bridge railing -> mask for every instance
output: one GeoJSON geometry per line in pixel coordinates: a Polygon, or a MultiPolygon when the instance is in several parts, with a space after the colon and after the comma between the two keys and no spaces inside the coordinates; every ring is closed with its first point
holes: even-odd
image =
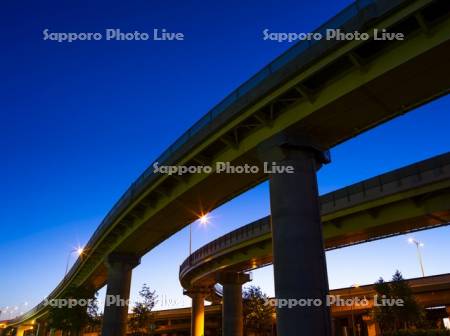
{"type": "Polygon", "coordinates": [[[450,177],[450,153],[446,153],[405,167],[404,167],[348,186],[321,196],[321,209],[322,215],[351,206],[352,203],[365,201],[366,202],[384,195],[401,191],[401,189],[406,189],[425,184],[429,184],[436,180],[450,177]]]}
{"type": "MultiPolygon", "coordinates": [[[[215,120],[220,119],[229,108],[239,100],[245,99],[253,89],[260,85],[275,73],[281,71],[284,66],[296,59],[302,59],[298,67],[305,66],[331,47],[342,42],[340,41],[312,40],[298,42],[246,81],[214,107],[183,134],[154,161],[162,165],[171,163],[179,149],[185,145],[202,131],[210,129],[215,120]]],[[[400,4],[409,0],[356,0],[313,32],[323,32],[327,29],[335,29],[339,28],[345,31],[351,31],[368,21],[384,14],[400,4]]],[[[128,189],[116,203],[104,219],[94,234],[93,239],[107,226],[110,221],[127,208],[134,199],[157,175],[153,173],[153,169],[151,164],[128,189]]]]}
{"type": "Polygon", "coordinates": [[[268,217],[265,217],[228,233],[210,242],[194,252],[184,261],[180,267],[180,274],[182,274],[190,268],[190,267],[202,262],[208,257],[225,250],[247,240],[249,238],[254,238],[271,232],[270,221],[268,217]]]}
{"type": "MultiPolygon", "coordinates": [[[[221,118],[230,107],[238,101],[245,100],[252,90],[259,86],[274,74],[280,72],[285,65],[296,59],[302,60],[297,67],[305,66],[331,47],[342,42],[339,41],[328,41],[324,40],[318,41],[313,40],[309,41],[300,41],[294,45],[246,81],[214,107],[183,134],[154,161],[166,166],[174,161],[175,154],[201,131],[212,130],[213,122],[221,118]]],[[[335,29],[339,28],[345,31],[351,31],[367,22],[384,14],[407,0],[358,0],[348,6],[313,32],[323,32],[327,29],[335,29]]],[[[134,196],[139,194],[149,183],[157,177],[153,172],[151,164],[138,178],[121,197],[112,208],[94,233],[90,242],[94,242],[108,225],[115,218],[135,200],[134,196]]]]}

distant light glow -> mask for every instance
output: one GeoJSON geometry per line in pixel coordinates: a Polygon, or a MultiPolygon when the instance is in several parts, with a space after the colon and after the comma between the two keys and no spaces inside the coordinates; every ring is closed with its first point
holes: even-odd
{"type": "Polygon", "coordinates": [[[82,247],[78,247],[76,250],[76,253],[80,256],[83,254],[84,250],[82,247]]]}
{"type": "Polygon", "coordinates": [[[414,238],[410,237],[409,239],[408,237],[408,243],[413,244],[415,244],[420,247],[424,247],[424,243],[423,243],[419,241],[414,238]]]}
{"type": "Polygon", "coordinates": [[[252,260],[251,265],[252,263],[251,268],[253,269],[257,268],[257,264],[256,260],[252,260]]]}

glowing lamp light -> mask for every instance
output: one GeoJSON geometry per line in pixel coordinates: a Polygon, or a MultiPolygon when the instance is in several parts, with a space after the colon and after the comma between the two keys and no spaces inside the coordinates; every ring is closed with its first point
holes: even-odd
{"type": "Polygon", "coordinates": [[[205,214],[203,215],[199,218],[200,224],[205,225],[209,223],[210,219],[208,215],[209,214],[205,214]]]}
{"type": "Polygon", "coordinates": [[[413,244],[415,244],[420,247],[424,247],[424,243],[421,242],[416,240],[415,238],[408,238],[408,243],[413,244]]]}

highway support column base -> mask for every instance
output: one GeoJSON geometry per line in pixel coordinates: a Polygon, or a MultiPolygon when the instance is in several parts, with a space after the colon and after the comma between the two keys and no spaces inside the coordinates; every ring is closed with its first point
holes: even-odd
{"type": "Polygon", "coordinates": [[[38,321],[37,325],[36,336],[47,336],[47,322],[45,321],[38,321]]]}
{"type": "Polygon", "coordinates": [[[222,336],[243,336],[243,313],[242,290],[242,285],[251,280],[249,275],[244,273],[230,273],[227,272],[218,274],[217,280],[223,287],[222,321],[222,336]]]}
{"type": "Polygon", "coordinates": [[[106,264],[108,269],[107,288],[104,312],[104,317],[101,336],[125,336],[126,334],[128,311],[128,304],[131,280],[132,270],[135,267],[140,263],[140,259],[136,255],[113,253],[106,258],[106,264]]]}
{"type": "Polygon", "coordinates": [[[364,315],[363,317],[363,321],[364,321],[367,327],[367,335],[370,336],[380,336],[381,334],[380,329],[377,322],[372,315],[364,315]]]}
{"type": "Polygon", "coordinates": [[[275,295],[278,300],[277,311],[277,335],[284,336],[312,335],[317,336],[332,336],[332,327],[330,311],[326,300],[329,290],[321,220],[319,199],[316,172],[322,164],[329,162],[329,153],[322,150],[311,141],[295,135],[279,134],[259,147],[259,156],[261,160],[270,164],[275,163],[286,170],[282,172],[271,173],[269,177],[270,189],[271,220],[273,241],[273,258],[275,295]],[[313,304],[304,306],[296,303],[301,299],[310,299],[313,304]]]}
{"type": "Polygon", "coordinates": [[[184,292],[184,294],[190,296],[192,300],[191,315],[191,336],[204,336],[205,330],[204,326],[205,324],[204,301],[207,294],[209,293],[210,289],[201,287],[195,287],[191,289],[184,292]]]}
{"type": "Polygon", "coordinates": [[[16,335],[17,336],[23,336],[26,329],[27,328],[22,327],[24,326],[19,326],[18,328],[17,326],[16,335]]]}

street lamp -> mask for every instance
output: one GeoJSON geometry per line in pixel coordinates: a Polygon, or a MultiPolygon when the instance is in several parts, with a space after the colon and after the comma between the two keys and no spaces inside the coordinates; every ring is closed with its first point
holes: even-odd
{"type": "Polygon", "coordinates": [[[202,215],[199,219],[200,223],[203,225],[205,225],[209,223],[210,219],[208,214],[206,214],[202,215]]]}
{"type": "MultiPolygon", "coordinates": [[[[207,213],[201,215],[198,220],[199,221],[201,225],[205,226],[209,223],[210,219],[208,214],[207,213]]],[[[189,255],[193,254],[192,253],[192,222],[189,226],[189,255]]]]}
{"type": "Polygon", "coordinates": [[[418,258],[421,270],[422,276],[422,277],[426,277],[425,276],[424,270],[422,257],[421,253],[420,248],[424,246],[425,245],[421,242],[420,242],[413,238],[409,238],[408,241],[411,244],[415,244],[417,249],[418,258]]]}
{"type": "Polygon", "coordinates": [[[82,247],[78,247],[78,248],[73,249],[69,252],[66,265],[65,274],[64,276],[66,276],[68,271],[69,266],[70,258],[73,253],[76,253],[78,256],[79,257],[84,253],[84,249],[82,247]]]}

